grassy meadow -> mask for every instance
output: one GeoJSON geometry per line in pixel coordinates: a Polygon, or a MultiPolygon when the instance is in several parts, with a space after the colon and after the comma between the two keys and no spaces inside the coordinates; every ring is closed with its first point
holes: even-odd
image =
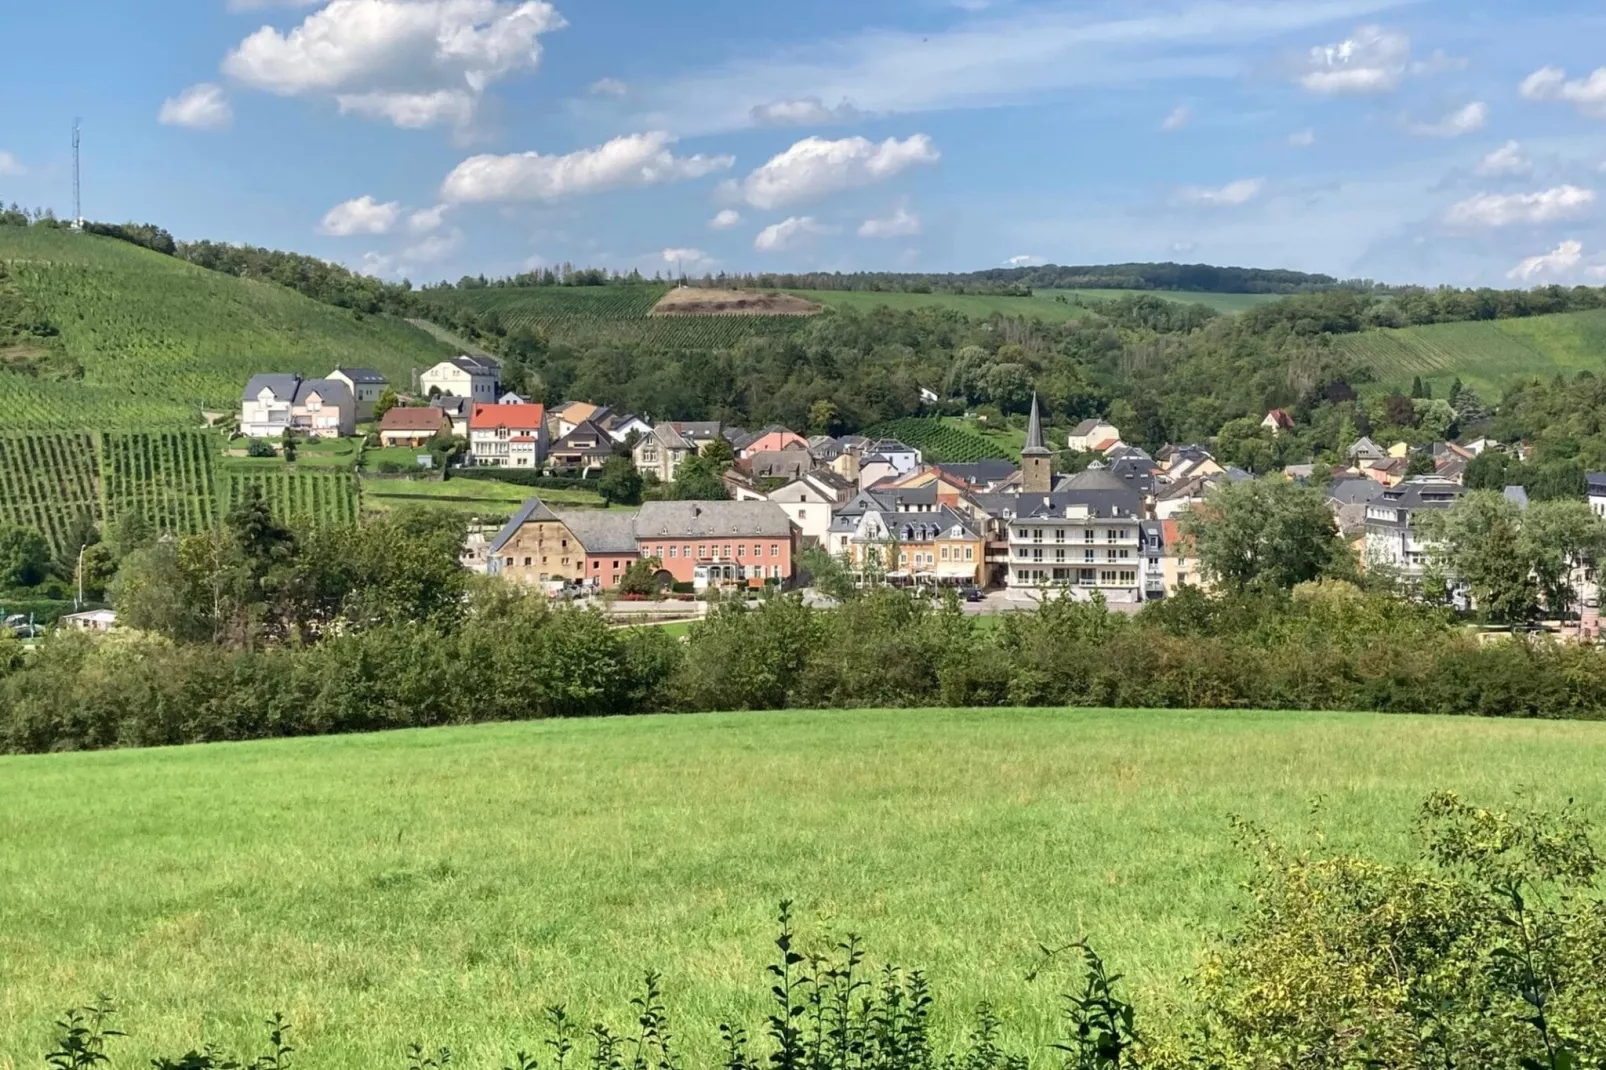
{"type": "Polygon", "coordinates": [[[1316,820],[1336,843],[1400,855],[1420,797],[1441,786],[1497,803],[1526,788],[1542,804],[1576,797],[1600,819],[1606,786],[1606,725],[1294,713],[979,710],[761,713],[546,722],[184,748],[0,758],[0,1068],[39,1064],[58,1011],[105,991],[125,1007],[119,1066],[211,1041],[241,1048],[266,1014],[281,1009],[296,1023],[300,1064],[338,1070],[402,1065],[409,1041],[451,1046],[455,1065],[490,1068],[533,1039],[542,1006],[564,1000],[580,1020],[629,1024],[628,999],[646,969],[661,969],[683,1054],[712,1057],[717,1020],[731,1014],[755,1024],[762,1010],[776,901],[795,898],[804,943],[860,932],[875,957],[928,968],[939,998],[940,1030],[954,1033],[977,1000],[996,1001],[1011,1037],[1041,1043],[1051,1038],[1065,974],[1025,981],[1037,946],[1089,934],[1140,995],[1145,1013],[1159,1013],[1211,933],[1230,923],[1245,865],[1231,846],[1226,816],[1236,812],[1295,838],[1316,820]]]}
{"type": "Polygon", "coordinates": [[[1037,318],[1049,323],[1060,323],[1088,316],[1098,303],[1134,295],[1147,295],[1180,302],[1204,304],[1221,312],[1235,312],[1279,299],[1278,295],[1202,293],[1108,289],[1038,290],[1029,297],[1014,297],[962,294],[931,294],[860,291],[790,291],[829,307],[866,311],[884,306],[900,310],[944,307],[981,320],[996,314],[1037,318]]]}
{"type": "Polygon", "coordinates": [[[417,505],[447,508],[464,517],[478,517],[487,523],[504,521],[516,513],[522,503],[535,495],[554,508],[605,508],[605,503],[599,494],[583,488],[565,489],[533,488],[490,480],[454,479],[445,482],[401,479],[365,479],[362,483],[363,507],[367,511],[381,512],[417,505]]]}

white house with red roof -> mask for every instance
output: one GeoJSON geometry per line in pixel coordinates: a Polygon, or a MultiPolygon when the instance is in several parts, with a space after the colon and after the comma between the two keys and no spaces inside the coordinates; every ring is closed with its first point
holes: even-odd
{"type": "Polygon", "coordinates": [[[544,405],[526,404],[477,404],[473,406],[469,421],[469,439],[470,453],[474,464],[512,468],[539,469],[546,459],[548,443],[544,405]]]}

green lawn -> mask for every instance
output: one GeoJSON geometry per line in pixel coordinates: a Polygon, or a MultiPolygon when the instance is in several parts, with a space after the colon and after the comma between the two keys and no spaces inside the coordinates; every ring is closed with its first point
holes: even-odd
{"type": "MultiPolygon", "coordinates": [[[[509,518],[529,497],[538,496],[549,505],[559,508],[602,508],[604,504],[601,496],[589,490],[532,488],[490,480],[454,479],[446,481],[391,479],[364,479],[362,483],[364,508],[383,511],[410,505],[431,505],[447,507],[466,516],[478,516],[489,522],[509,518]]],[[[374,470],[373,451],[370,451],[370,471],[374,470]]]]}
{"type": "Polygon", "coordinates": [[[0,758],[0,1066],[37,1065],[59,1009],[106,991],[125,1008],[121,1066],[211,1039],[236,1047],[275,1009],[296,1021],[301,1065],[339,1070],[400,1065],[412,1039],[453,1048],[455,1066],[495,1067],[530,1036],[542,1006],[561,1000],[585,1023],[602,1013],[627,1026],[625,999],[645,969],[662,970],[684,1055],[710,1055],[719,1017],[760,1015],[775,902],[794,897],[807,940],[860,932],[877,955],[928,968],[940,997],[944,1033],[961,1026],[954,1012],[985,998],[998,1002],[1012,1038],[1048,1038],[1064,977],[1024,981],[1038,944],[1091,934],[1153,1012],[1212,932],[1229,923],[1245,866],[1229,845],[1228,814],[1238,813],[1295,837],[1310,825],[1309,802],[1322,795],[1331,842],[1400,854],[1419,798],[1440,786],[1496,803],[1525,788],[1542,804],[1576,797],[1599,819],[1606,796],[1606,725],[1360,715],[1087,711],[840,711],[563,721],[158,750],[0,758]]]}

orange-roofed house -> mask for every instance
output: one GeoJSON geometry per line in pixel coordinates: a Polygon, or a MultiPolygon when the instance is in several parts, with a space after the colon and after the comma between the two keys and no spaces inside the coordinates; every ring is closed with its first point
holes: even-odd
{"type": "Polygon", "coordinates": [[[548,443],[544,406],[537,404],[475,404],[470,415],[469,426],[470,451],[474,464],[501,467],[539,469],[545,461],[548,443]]]}
{"type": "Polygon", "coordinates": [[[1285,410],[1278,408],[1268,412],[1261,423],[1262,427],[1269,430],[1275,436],[1286,430],[1290,430],[1295,426],[1292,418],[1285,410]]]}
{"type": "Polygon", "coordinates": [[[739,457],[746,458],[760,452],[777,452],[790,448],[808,450],[809,446],[808,440],[786,428],[777,425],[768,427],[759,432],[750,440],[742,444],[737,451],[739,457]]]}
{"type": "Polygon", "coordinates": [[[1201,574],[1199,561],[1193,540],[1184,534],[1177,519],[1172,518],[1158,521],[1162,528],[1162,544],[1163,548],[1162,571],[1166,597],[1174,597],[1185,584],[1207,589],[1208,584],[1201,574]]]}

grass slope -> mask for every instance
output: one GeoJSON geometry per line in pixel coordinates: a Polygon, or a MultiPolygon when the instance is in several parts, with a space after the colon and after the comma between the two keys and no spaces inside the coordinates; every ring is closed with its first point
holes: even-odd
{"type": "Polygon", "coordinates": [[[283,371],[323,376],[338,364],[375,367],[399,384],[408,385],[413,367],[426,367],[455,350],[402,320],[356,314],[316,302],[274,284],[226,276],[110,238],[39,228],[0,229],[0,257],[20,293],[38,307],[60,331],[62,343],[83,368],[82,380],[50,381],[0,371],[0,406],[7,429],[171,427],[193,426],[199,409],[234,409],[246,379],[256,372],[283,371]]]}
{"type": "Polygon", "coordinates": [[[1377,330],[1339,337],[1338,343],[1372,366],[1382,389],[1407,389],[1418,374],[1435,388],[1435,396],[1445,396],[1456,377],[1480,392],[1489,401],[1497,401],[1502,390],[1515,381],[1534,376],[1549,378],[1559,373],[1569,377],[1583,369],[1606,374],[1606,309],[1508,320],[1441,324],[1393,330],[1377,330]]]}
{"type": "Polygon", "coordinates": [[[1527,788],[1541,805],[1576,797],[1598,820],[1606,799],[1606,724],[1288,713],[992,710],[746,714],[567,721],[185,748],[0,759],[0,1066],[36,1064],[59,1008],[105,991],[116,998],[136,1036],[120,1043],[119,1066],[212,1040],[237,1046],[276,1008],[296,1021],[303,1062],[332,1070],[401,1064],[409,1040],[448,1045],[464,1066],[498,1066],[515,1045],[529,1046],[541,1006],[561,1000],[586,1024],[605,1012],[618,1027],[643,970],[663,969],[683,1055],[708,1056],[719,1017],[762,1014],[774,903],[794,896],[808,942],[858,931],[879,957],[929,968],[946,1012],[996,1000],[1012,1035],[1046,1041],[1054,1028],[1064,976],[1023,981],[1038,946],[1091,934],[1153,1012],[1212,931],[1230,923],[1245,865],[1231,848],[1226,816],[1234,812],[1294,837],[1316,820],[1336,843],[1400,854],[1419,798],[1441,786],[1494,802],[1527,788]]]}

